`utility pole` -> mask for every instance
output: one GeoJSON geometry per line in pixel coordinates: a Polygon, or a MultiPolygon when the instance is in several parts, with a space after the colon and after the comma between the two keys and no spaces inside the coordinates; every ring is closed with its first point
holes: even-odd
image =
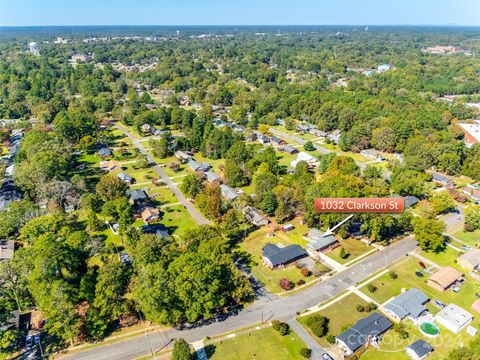
{"type": "MultiPolygon", "coordinates": [[[[146,336],[149,346],[151,354],[154,360],[156,360],[155,354],[152,347],[149,335],[148,334],[148,329],[146,332],[146,336]]],[[[143,321],[143,319],[140,312],[139,314],[138,312],[140,320],[143,321]]]]}

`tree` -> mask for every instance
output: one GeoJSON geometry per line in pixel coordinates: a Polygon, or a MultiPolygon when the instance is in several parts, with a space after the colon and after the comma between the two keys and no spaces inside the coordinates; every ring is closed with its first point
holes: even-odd
{"type": "Polygon", "coordinates": [[[303,348],[300,350],[300,354],[303,358],[307,359],[310,359],[311,358],[312,350],[308,348],[303,348]]]}
{"type": "Polygon", "coordinates": [[[285,278],[281,278],[279,281],[279,284],[280,288],[287,291],[292,289],[294,285],[293,284],[290,280],[285,278]]]}
{"type": "Polygon", "coordinates": [[[222,215],[223,211],[223,200],[220,187],[218,183],[214,183],[205,185],[204,191],[200,193],[196,196],[195,200],[199,208],[206,217],[213,220],[219,221],[222,215]]]}
{"type": "Polygon", "coordinates": [[[192,350],[191,346],[182,338],[180,338],[175,340],[172,354],[171,359],[174,360],[191,360],[193,359],[192,350]]]}
{"type": "Polygon", "coordinates": [[[201,178],[195,174],[188,174],[188,175],[184,177],[183,181],[180,187],[183,193],[189,197],[191,198],[195,198],[198,194],[202,192],[204,188],[204,186],[203,182],[201,178]]]}
{"type": "Polygon", "coordinates": [[[377,287],[371,283],[367,285],[367,290],[371,293],[373,293],[377,291],[377,287]]]}
{"type": "Polygon", "coordinates": [[[314,151],[315,149],[315,147],[311,141],[307,141],[304,145],[304,150],[309,151],[314,151]]]}
{"type": "Polygon", "coordinates": [[[319,315],[312,315],[307,318],[306,323],[306,324],[317,337],[321,337],[325,336],[328,332],[329,319],[323,316],[319,315]]]}
{"type": "Polygon", "coordinates": [[[438,214],[442,214],[453,210],[456,206],[455,202],[447,191],[442,191],[440,192],[435,192],[431,199],[432,206],[436,213],[438,214]]]}
{"type": "Polygon", "coordinates": [[[125,196],[126,191],[128,190],[128,186],[121,179],[116,176],[112,174],[107,174],[102,176],[96,186],[96,191],[99,196],[105,201],[113,200],[120,197],[125,196]]]}
{"type": "Polygon", "coordinates": [[[429,219],[418,217],[413,220],[413,224],[414,228],[415,238],[421,248],[426,251],[431,251],[438,252],[444,247],[445,237],[443,234],[445,230],[445,224],[439,220],[433,219],[429,219]]]}
{"type": "Polygon", "coordinates": [[[469,231],[473,231],[477,229],[480,229],[480,206],[478,205],[470,205],[464,208],[464,218],[465,226],[469,231]]]}
{"type": "Polygon", "coordinates": [[[272,322],[272,326],[274,330],[275,330],[282,336],[284,336],[290,333],[290,327],[287,323],[281,322],[278,320],[273,320],[272,322]]]}

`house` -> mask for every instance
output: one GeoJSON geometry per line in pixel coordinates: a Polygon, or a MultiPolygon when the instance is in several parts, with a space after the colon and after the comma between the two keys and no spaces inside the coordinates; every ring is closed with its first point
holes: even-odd
{"type": "Polygon", "coordinates": [[[146,192],[142,189],[133,189],[135,190],[131,190],[127,191],[127,195],[129,198],[130,203],[133,205],[138,205],[143,204],[149,201],[149,198],[146,192]]]}
{"type": "Polygon", "coordinates": [[[480,268],[480,249],[471,249],[457,258],[457,263],[463,268],[468,270],[469,271],[473,271],[480,268]]]}
{"type": "Polygon", "coordinates": [[[293,230],[295,228],[293,224],[286,224],[281,227],[282,231],[287,232],[293,230]]]}
{"type": "Polygon", "coordinates": [[[268,218],[263,215],[259,210],[251,206],[246,206],[243,211],[245,217],[247,221],[256,226],[264,226],[268,224],[269,222],[268,218]]]}
{"type": "Polygon", "coordinates": [[[337,336],[336,337],[336,344],[344,350],[347,355],[351,355],[364,346],[370,343],[379,341],[384,333],[392,327],[392,324],[390,320],[381,314],[375,312],[370,315],[358,321],[352,326],[337,336]]]}
{"type": "Polygon", "coordinates": [[[476,300],[471,306],[471,309],[480,314],[480,299],[476,300]]]}
{"type": "Polygon", "coordinates": [[[15,248],[15,242],[12,240],[0,240],[0,261],[12,259],[14,254],[15,248]]]}
{"type": "Polygon", "coordinates": [[[132,177],[127,174],[122,172],[117,175],[122,181],[128,184],[133,184],[135,181],[132,177]]]}
{"type": "Polygon", "coordinates": [[[111,160],[109,161],[104,161],[100,163],[100,166],[101,170],[108,171],[114,171],[122,169],[120,163],[116,160],[111,160]]]}
{"type": "Polygon", "coordinates": [[[327,249],[332,249],[340,245],[339,244],[333,234],[326,236],[324,232],[318,229],[312,228],[308,233],[306,239],[308,242],[307,246],[315,251],[323,251],[327,249]]]}
{"type": "Polygon", "coordinates": [[[262,256],[263,264],[271,269],[282,267],[295,261],[308,256],[307,252],[297,244],[293,244],[283,247],[281,247],[275,244],[267,243],[262,249],[262,256]]]}
{"type": "Polygon", "coordinates": [[[429,173],[432,175],[432,180],[435,182],[448,187],[454,187],[455,185],[454,181],[450,178],[446,176],[439,173],[433,172],[429,173]]]}
{"type": "Polygon", "coordinates": [[[150,124],[146,123],[142,125],[141,124],[141,129],[142,133],[147,134],[151,133],[152,127],[150,124]]]}
{"type": "Polygon", "coordinates": [[[412,207],[417,204],[420,200],[415,196],[408,196],[404,197],[404,207],[407,209],[412,207]]]}
{"type": "Polygon", "coordinates": [[[384,310],[387,315],[391,316],[394,320],[400,321],[408,317],[415,323],[427,310],[424,305],[430,300],[426,294],[417,289],[413,288],[396,297],[384,306],[384,310]]]}
{"type": "Polygon", "coordinates": [[[384,63],[386,64],[382,64],[377,67],[377,71],[380,73],[383,73],[391,69],[391,66],[392,65],[384,63]]]}
{"type": "Polygon", "coordinates": [[[314,164],[318,162],[318,159],[308,153],[304,152],[299,152],[296,159],[290,162],[290,164],[294,169],[298,163],[298,162],[303,161],[308,162],[306,163],[310,166],[314,166],[314,164]]]}
{"type": "Polygon", "coordinates": [[[411,359],[416,360],[420,360],[424,359],[434,350],[432,346],[428,343],[425,341],[421,339],[420,339],[407,346],[406,351],[407,354],[411,359]]]}
{"type": "Polygon", "coordinates": [[[112,151],[108,148],[107,147],[103,147],[98,151],[98,155],[99,155],[101,159],[104,159],[112,157],[113,155],[112,151]]]}
{"type": "Polygon", "coordinates": [[[365,149],[360,152],[360,154],[364,155],[366,157],[374,159],[381,159],[382,157],[379,152],[374,149],[365,149]]]}
{"type": "Polygon", "coordinates": [[[227,185],[223,184],[221,186],[220,184],[221,192],[222,196],[227,200],[233,201],[234,200],[238,197],[238,193],[234,189],[227,185]]]}
{"type": "Polygon", "coordinates": [[[323,138],[327,136],[327,133],[324,131],[319,130],[314,128],[311,128],[309,131],[310,134],[320,137],[324,137],[323,138]]]}
{"type": "Polygon", "coordinates": [[[241,133],[245,132],[246,128],[244,126],[238,125],[234,125],[233,128],[234,131],[239,132],[243,132],[241,133]]]}
{"type": "Polygon", "coordinates": [[[463,280],[463,273],[452,267],[448,266],[440,269],[430,276],[428,280],[427,279],[427,284],[431,287],[439,291],[444,291],[451,287],[455,283],[463,280]]]}
{"type": "Polygon", "coordinates": [[[169,232],[165,229],[164,225],[158,224],[154,225],[148,224],[141,228],[143,234],[153,234],[157,236],[158,238],[163,239],[169,237],[169,232]]]}
{"type": "Polygon", "coordinates": [[[206,162],[202,162],[200,163],[193,159],[190,159],[187,164],[193,171],[201,171],[205,172],[209,170],[211,168],[210,164],[206,162]]]}
{"type": "Polygon", "coordinates": [[[146,104],[144,105],[147,110],[152,110],[156,109],[156,105],[154,104],[146,104]]]}
{"type": "Polygon", "coordinates": [[[265,145],[270,143],[270,139],[266,136],[262,134],[257,134],[257,139],[260,143],[265,145]]]}
{"type": "Polygon", "coordinates": [[[469,196],[472,200],[476,201],[480,201],[480,189],[477,185],[471,184],[467,184],[465,188],[463,190],[464,193],[469,196]]]}
{"type": "Polygon", "coordinates": [[[436,322],[443,326],[454,333],[457,334],[464,328],[470,324],[473,319],[473,315],[472,315],[457,305],[452,303],[447,306],[438,313],[435,317],[436,322]]]}
{"type": "Polygon", "coordinates": [[[149,224],[150,223],[155,222],[159,220],[160,212],[158,208],[151,207],[147,207],[142,211],[141,216],[145,223],[149,224]]]}
{"type": "Polygon", "coordinates": [[[220,178],[215,172],[211,171],[207,171],[204,173],[206,181],[209,183],[218,182],[220,182],[220,178]]]}
{"type": "Polygon", "coordinates": [[[284,152],[288,154],[293,154],[298,153],[298,150],[294,147],[290,145],[286,145],[279,147],[279,151],[284,152]]]}
{"type": "Polygon", "coordinates": [[[272,136],[270,139],[270,140],[272,144],[272,145],[277,146],[285,145],[286,143],[287,142],[282,139],[275,136],[272,136]]]}
{"type": "Polygon", "coordinates": [[[467,147],[471,147],[472,145],[480,143],[480,120],[475,120],[473,124],[461,123],[457,125],[463,130],[464,134],[464,141],[467,147]]]}
{"type": "Polygon", "coordinates": [[[187,153],[183,151],[179,150],[175,152],[175,157],[182,163],[186,163],[191,160],[192,157],[187,153]]]}

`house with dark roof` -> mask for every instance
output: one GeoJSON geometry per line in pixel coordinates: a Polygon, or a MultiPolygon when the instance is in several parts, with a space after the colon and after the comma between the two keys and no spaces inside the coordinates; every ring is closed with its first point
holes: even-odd
{"type": "Polygon", "coordinates": [[[133,205],[140,205],[145,203],[149,201],[149,198],[147,193],[142,189],[135,189],[133,190],[129,190],[126,192],[128,197],[129,197],[129,202],[133,205]]]}
{"type": "Polygon", "coordinates": [[[408,196],[404,197],[404,205],[406,209],[410,208],[417,204],[420,200],[415,196],[408,196]]]}
{"type": "Polygon", "coordinates": [[[432,180],[435,182],[448,187],[453,187],[455,186],[455,182],[450,178],[442,174],[436,172],[432,172],[430,173],[432,176],[432,180]]]}
{"type": "Polygon", "coordinates": [[[315,251],[323,251],[329,249],[333,249],[339,246],[339,244],[333,234],[325,236],[324,232],[318,229],[312,228],[305,237],[308,242],[308,247],[315,251]]]}
{"type": "Polygon", "coordinates": [[[104,159],[112,157],[113,155],[112,151],[108,148],[106,147],[102,147],[98,152],[99,157],[102,159],[104,159]]]}
{"type": "Polygon", "coordinates": [[[191,158],[191,156],[187,153],[185,151],[179,150],[175,152],[175,156],[181,163],[185,163],[189,161],[191,158]]]}
{"type": "Polygon", "coordinates": [[[284,152],[288,154],[295,154],[299,152],[298,149],[297,149],[291,145],[287,145],[289,144],[282,146],[278,148],[280,150],[278,151],[284,152]]]}
{"type": "Polygon", "coordinates": [[[238,197],[238,193],[231,187],[227,185],[223,184],[221,185],[220,185],[222,197],[223,195],[224,199],[232,201],[236,199],[238,197]]]}
{"type": "Polygon", "coordinates": [[[272,145],[279,146],[287,144],[285,143],[287,142],[282,139],[278,137],[274,136],[273,135],[270,139],[270,140],[272,144],[272,145]]]}
{"type": "Polygon", "coordinates": [[[206,171],[204,174],[205,178],[208,183],[219,182],[220,182],[220,178],[215,172],[211,171],[206,171]]]}
{"type": "Polygon", "coordinates": [[[351,355],[366,345],[373,343],[377,343],[385,332],[391,328],[393,324],[387,317],[375,312],[364,318],[358,321],[352,326],[337,336],[336,337],[336,344],[344,350],[347,355],[351,355]]]}
{"type": "Polygon", "coordinates": [[[192,159],[190,159],[187,164],[193,171],[201,171],[205,172],[209,170],[211,167],[211,165],[209,163],[205,162],[197,162],[196,160],[192,159]]]}
{"type": "Polygon", "coordinates": [[[117,175],[119,179],[128,184],[133,184],[135,181],[132,177],[127,174],[122,172],[117,175]]]}
{"type": "Polygon", "coordinates": [[[262,256],[263,264],[271,269],[282,267],[291,263],[295,261],[308,256],[307,252],[297,244],[293,244],[283,247],[281,247],[275,244],[267,243],[262,249],[262,256]]]}
{"type": "Polygon", "coordinates": [[[416,360],[422,360],[426,358],[430,353],[434,351],[433,347],[428,343],[425,341],[421,339],[420,339],[407,346],[406,351],[407,354],[411,359],[416,360]]]}
{"type": "Polygon", "coordinates": [[[390,316],[394,319],[398,321],[402,320],[408,317],[410,319],[415,323],[427,310],[424,305],[429,301],[428,295],[417,289],[413,288],[396,297],[383,307],[386,314],[390,316]]]}
{"type": "Polygon", "coordinates": [[[269,219],[262,214],[259,210],[251,206],[246,206],[243,211],[245,217],[247,221],[256,226],[264,226],[268,224],[269,223],[269,219]]]}

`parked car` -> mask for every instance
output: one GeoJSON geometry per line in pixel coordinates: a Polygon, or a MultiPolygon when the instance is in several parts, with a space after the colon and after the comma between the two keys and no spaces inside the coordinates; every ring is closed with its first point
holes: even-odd
{"type": "Polygon", "coordinates": [[[452,288],[453,292],[458,293],[460,291],[460,287],[459,286],[455,286],[453,287],[452,288]]]}
{"type": "Polygon", "coordinates": [[[443,309],[447,306],[442,302],[439,300],[434,300],[434,305],[435,305],[440,308],[443,309]]]}
{"type": "Polygon", "coordinates": [[[471,250],[471,247],[467,245],[463,245],[462,247],[463,249],[469,251],[467,250],[471,250]]]}
{"type": "Polygon", "coordinates": [[[322,356],[323,359],[326,360],[334,360],[333,357],[332,357],[327,353],[323,353],[322,356]]]}

